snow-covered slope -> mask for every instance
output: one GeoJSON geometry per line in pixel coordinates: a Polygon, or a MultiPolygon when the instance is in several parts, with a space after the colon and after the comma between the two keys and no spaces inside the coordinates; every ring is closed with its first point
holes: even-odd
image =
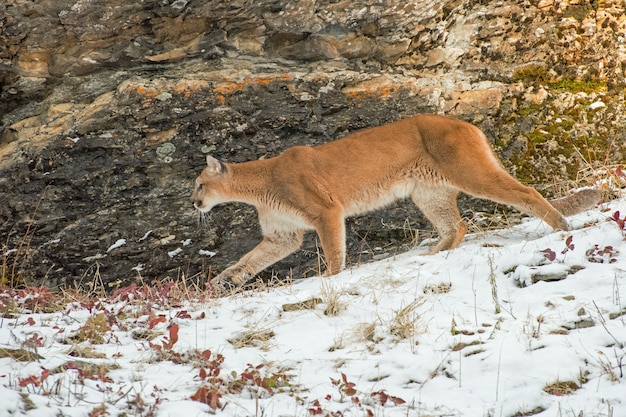
{"type": "Polygon", "coordinates": [[[179,287],[160,287],[162,294],[129,289],[98,303],[71,303],[60,311],[30,313],[21,306],[35,305],[8,290],[0,300],[0,306],[15,303],[14,314],[0,320],[0,351],[22,348],[39,356],[23,362],[10,357],[0,358],[0,415],[58,416],[113,415],[199,416],[211,413],[223,416],[532,416],[626,416],[626,232],[623,221],[626,211],[626,200],[620,199],[570,219],[573,231],[554,233],[537,218],[507,229],[469,235],[458,249],[426,258],[424,248],[352,269],[331,278],[311,278],[290,285],[218,299],[198,299],[175,304],[173,291],[179,287]]]}

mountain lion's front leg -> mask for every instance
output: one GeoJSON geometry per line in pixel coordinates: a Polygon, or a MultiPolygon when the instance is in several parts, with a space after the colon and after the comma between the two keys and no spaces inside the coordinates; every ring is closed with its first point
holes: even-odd
{"type": "Polygon", "coordinates": [[[226,269],[216,277],[211,280],[211,284],[218,287],[225,288],[242,285],[253,277],[259,272],[290,254],[300,247],[303,237],[303,231],[297,230],[292,232],[276,233],[265,235],[262,240],[257,246],[244,256],[234,265],[226,269]]]}
{"type": "Polygon", "coordinates": [[[329,211],[316,219],[315,227],[320,240],[326,263],[326,268],[325,275],[328,276],[334,275],[340,272],[345,268],[346,248],[346,238],[344,218],[340,210],[329,211]]]}

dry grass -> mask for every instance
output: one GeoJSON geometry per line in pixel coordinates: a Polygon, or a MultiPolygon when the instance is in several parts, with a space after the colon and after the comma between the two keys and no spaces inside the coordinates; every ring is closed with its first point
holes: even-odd
{"type": "Polygon", "coordinates": [[[272,339],[275,335],[274,331],[266,329],[257,329],[253,330],[250,330],[242,333],[236,337],[227,340],[236,348],[253,347],[263,348],[262,349],[267,348],[267,342],[272,339]]]}
{"type": "Polygon", "coordinates": [[[283,304],[282,310],[286,312],[290,311],[311,310],[315,309],[316,305],[323,303],[323,299],[316,297],[303,301],[294,303],[283,304]]]}
{"type": "Polygon", "coordinates": [[[468,229],[468,233],[478,235],[484,234],[489,231],[493,230],[497,230],[509,227],[520,222],[521,220],[521,214],[515,211],[510,211],[507,206],[496,205],[493,212],[474,211],[471,218],[466,220],[468,229]]]}
{"type": "Polygon", "coordinates": [[[616,350],[615,359],[615,365],[612,364],[612,360],[606,356],[602,351],[598,351],[598,355],[597,362],[603,374],[607,375],[610,381],[614,383],[619,383],[622,377],[623,377],[622,364],[624,356],[619,356],[616,350]]]}
{"type": "Polygon", "coordinates": [[[578,381],[569,380],[565,381],[558,379],[554,382],[545,386],[543,390],[547,393],[551,395],[560,396],[569,395],[582,387],[582,385],[588,382],[588,372],[581,369],[580,368],[578,377],[578,381]]]}
{"type": "Polygon", "coordinates": [[[451,347],[451,351],[455,352],[460,351],[466,348],[466,347],[482,345],[484,343],[478,340],[474,340],[476,341],[468,342],[460,342],[456,344],[451,347]]]}
{"type": "Polygon", "coordinates": [[[326,305],[324,310],[324,314],[328,316],[336,316],[342,311],[346,308],[346,304],[341,299],[344,291],[334,286],[328,281],[322,281],[321,287],[320,289],[322,297],[326,305]]]}
{"type": "Polygon", "coordinates": [[[53,374],[66,372],[69,369],[75,369],[81,371],[81,373],[89,375],[91,377],[92,375],[100,377],[100,380],[104,376],[110,371],[120,369],[120,366],[116,364],[99,363],[95,363],[84,361],[71,361],[58,366],[49,371],[53,374]]]}
{"type": "MultiPolygon", "coordinates": [[[[578,147],[574,147],[580,158],[584,162],[584,167],[578,171],[574,185],[579,187],[592,185],[600,191],[603,201],[609,201],[618,198],[623,195],[623,191],[626,186],[626,175],[621,164],[610,164],[611,151],[614,147],[614,143],[617,138],[613,138],[613,141],[608,148],[604,156],[593,155],[589,154],[585,156],[578,147]]],[[[587,147],[588,152],[593,147],[587,147]]],[[[562,184],[559,188],[563,188],[562,184]]]]}
{"type": "Polygon", "coordinates": [[[493,264],[493,258],[490,256],[488,259],[490,269],[490,273],[488,279],[490,284],[495,313],[498,314],[501,312],[501,306],[499,300],[497,291],[497,287],[496,276],[493,264]]]}
{"type": "Polygon", "coordinates": [[[546,410],[540,406],[538,406],[534,408],[529,410],[520,411],[510,417],[528,417],[542,413],[542,412],[546,410]]]}
{"type": "Polygon", "coordinates": [[[85,324],[76,332],[67,339],[74,343],[79,343],[88,341],[92,344],[102,344],[106,342],[105,336],[111,329],[103,312],[94,316],[88,317],[85,324]]]}
{"type": "Polygon", "coordinates": [[[67,353],[67,355],[74,357],[78,357],[88,359],[103,359],[107,358],[107,354],[100,352],[89,346],[77,345],[73,345],[67,353]]]}
{"type": "Polygon", "coordinates": [[[418,298],[413,301],[399,310],[395,311],[390,323],[390,330],[391,334],[402,340],[406,339],[412,342],[411,344],[414,345],[416,333],[419,326],[420,315],[417,310],[424,303],[424,299],[418,298]]]}
{"type": "Polygon", "coordinates": [[[44,198],[44,193],[42,193],[29,220],[24,234],[19,241],[16,248],[10,248],[10,238],[13,233],[13,227],[7,235],[5,242],[0,249],[2,252],[2,261],[0,264],[0,285],[7,285],[12,288],[28,284],[22,275],[22,270],[29,256],[31,242],[36,230],[35,219],[40,205],[44,198]]]}
{"type": "Polygon", "coordinates": [[[30,362],[39,360],[44,359],[42,356],[35,352],[22,348],[15,349],[5,348],[0,348],[0,358],[11,358],[17,361],[22,362],[30,362]]]}
{"type": "Polygon", "coordinates": [[[353,335],[357,342],[368,342],[375,343],[379,342],[381,338],[376,337],[377,322],[373,322],[371,323],[358,323],[353,330],[353,335]]]}
{"type": "Polygon", "coordinates": [[[543,390],[550,395],[561,396],[572,394],[576,390],[580,389],[579,383],[572,381],[563,381],[557,380],[556,382],[546,385],[543,390]]]}

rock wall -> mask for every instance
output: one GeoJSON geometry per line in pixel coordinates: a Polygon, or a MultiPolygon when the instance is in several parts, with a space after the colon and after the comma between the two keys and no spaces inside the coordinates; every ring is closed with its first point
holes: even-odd
{"type": "MultiPolygon", "coordinates": [[[[620,163],[625,160],[624,79],[626,20],[622,1],[487,1],[265,0],[148,0],[140,2],[117,0],[6,0],[0,6],[0,276],[1,282],[112,288],[132,282],[184,278],[202,282],[206,272],[219,271],[257,243],[261,236],[251,208],[235,204],[217,208],[206,225],[200,225],[189,200],[193,178],[201,171],[207,152],[228,162],[270,157],[295,144],[318,144],[354,131],[422,112],[451,114],[479,125],[486,133],[508,168],[524,181],[551,195],[578,182],[592,168],[620,163]]],[[[429,228],[411,205],[401,203],[382,212],[348,221],[351,264],[392,253],[415,238],[417,229],[429,228]]],[[[308,236],[304,249],[264,273],[300,277],[317,272],[319,260],[315,236],[308,236]]],[[[489,204],[462,200],[463,209],[493,209],[489,204]]]]}

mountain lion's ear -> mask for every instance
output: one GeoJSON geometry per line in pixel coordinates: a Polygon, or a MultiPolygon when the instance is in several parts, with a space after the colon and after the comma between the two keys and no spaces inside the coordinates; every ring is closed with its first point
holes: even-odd
{"type": "Polygon", "coordinates": [[[207,166],[209,170],[210,171],[214,173],[221,174],[225,171],[224,166],[220,161],[213,157],[209,155],[206,156],[207,166]]]}

